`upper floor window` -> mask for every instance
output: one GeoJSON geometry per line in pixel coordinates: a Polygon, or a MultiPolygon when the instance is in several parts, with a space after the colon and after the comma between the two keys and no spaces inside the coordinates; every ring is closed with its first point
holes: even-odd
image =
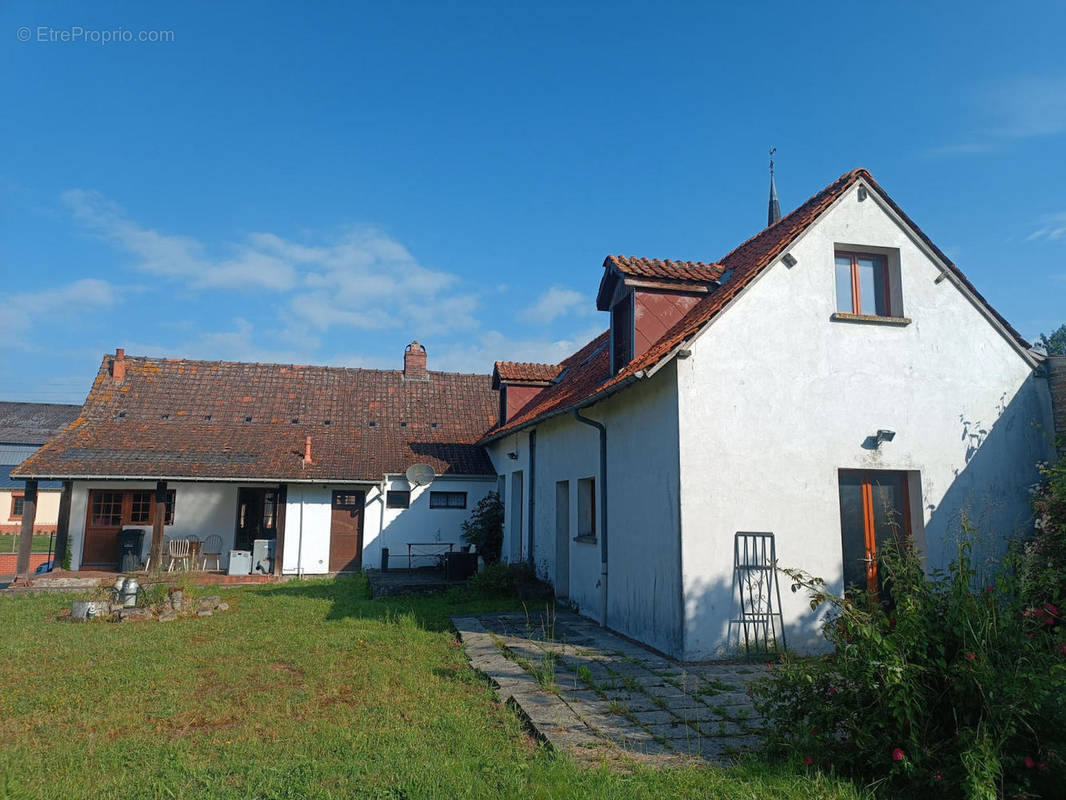
{"type": "Polygon", "coordinates": [[[894,282],[896,278],[885,255],[869,253],[837,251],[835,255],[837,309],[839,313],[884,317],[901,317],[901,309],[894,307],[894,282]]]}
{"type": "Polygon", "coordinates": [[[621,370],[633,359],[633,296],[631,292],[617,302],[611,309],[611,346],[612,374],[616,374],[621,370]]]}

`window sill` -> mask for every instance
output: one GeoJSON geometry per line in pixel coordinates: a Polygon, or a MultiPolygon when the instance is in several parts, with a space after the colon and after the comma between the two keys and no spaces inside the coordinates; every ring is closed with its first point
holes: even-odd
{"type": "Polygon", "coordinates": [[[912,319],[905,317],[885,316],[857,314],[841,312],[835,312],[830,317],[831,321],[844,322],[850,322],[870,324],[877,324],[902,327],[910,324],[912,319]]]}
{"type": "Polygon", "coordinates": [[[573,541],[578,543],[591,544],[595,544],[597,540],[596,536],[592,535],[581,535],[573,537],[573,541]]]}

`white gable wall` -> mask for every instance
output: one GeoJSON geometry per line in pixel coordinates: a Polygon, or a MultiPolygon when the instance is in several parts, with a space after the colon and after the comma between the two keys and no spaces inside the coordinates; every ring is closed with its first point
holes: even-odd
{"type": "MultiPolygon", "coordinates": [[[[841,590],[841,543],[837,470],[844,467],[920,471],[920,492],[911,492],[912,522],[931,569],[951,561],[961,509],[969,509],[987,540],[986,553],[1000,547],[1004,537],[1025,529],[1030,519],[1026,488],[1037,480],[1034,462],[1050,457],[1050,408],[1046,380],[1032,376],[1029,364],[948,279],[936,284],[939,268],[878,204],[873,193],[860,203],[854,188],[790,250],[798,262],[791,270],[777,261],[692,343],[692,357],[678,362],[686,659],[719,657],[732,647],[727,620],[734,614],[733,537],[737,531],[774,531],[780,563],[824,577],[835,591],[841,590]],[[835,309],[834,246],[838,243],[900,249],[904,315],[913,320],[908,327],[829,321],[835,309]],[[895,430],[895,439],[872,451],[861,444],[879,429],[895,430]]],[[[781,587],[790,647],[815,651],[825,646],[803,594],[792,594],[787,584],[781,587]]]]}

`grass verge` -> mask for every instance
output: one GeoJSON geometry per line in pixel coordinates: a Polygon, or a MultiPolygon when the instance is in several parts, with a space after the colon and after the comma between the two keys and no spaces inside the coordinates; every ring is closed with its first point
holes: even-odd
{"type": "Polygon", "coordinates": [[[617,771],[583,768],[535,743],[514,714],[469,667],[450,627],[449,615],[520,607],[519,603],[457,590],[445,595],[371,600],[364,577],[220,589],[232,610],[222,615],[169,622],[75,624],[55,621],[71,595],[14,596],[0,599],[0,797],[245,798],[507,798],[760,797],[851,800],[860,796],[849,785],[789,767],[753,762],[728,770],[711,768],[617,771]]]}

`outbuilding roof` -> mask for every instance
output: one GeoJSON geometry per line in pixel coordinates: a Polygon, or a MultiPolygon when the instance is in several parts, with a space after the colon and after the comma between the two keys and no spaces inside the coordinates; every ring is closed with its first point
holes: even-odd
{"type": "Polygon", "coordinates": [[[615,374],[611,375],[607,339],[609,331],[601,334],[559,365],[567,370],[562,380],[545,388],[505,424],[494,429],[484,439],[488,442],[542,420],[586,406],[625,388],[682,346],[710,322],[765,269],[777,260],[798,237],[855,184],[861,181],[879,196],[892,211],[916,234],[960,285],[965,288],[1002,328],[1005,334],[1024,353],[1030,345],[977,291],[952,261],[925,235],[876,182],[867,170],[860,168],[846,173],[787,215],[744,242],[718,261],[708,264],[701,262],[660,262],[656,260],[609,257],[604,266],[633,269],[656,269],[655,264],[690,264],[694,268],[719,270],[717,278],[729,271],[729,279],[715,286],[653,345],[615,374]]]}
{"type": "Polygon", "coordinates": [[[492,475],[492,465],[478,441],[497,419],[498,401],[489,376],[433,372],[413,381],[399,371],[250,363],[160,359],[124,356],[124,374],[119,381],[112,375],[115,356],[105,356],[81,413],[60,433],[12,472],[16,478],[98,477],[313,481],[379,481],[384,473],[400,473],[413,463],[429,463],[438,474],[492,475]],[[311,464],[304,464],[306,437],[311,438],[311,464]]]}
{"type": "Polygon", "coordinates": [[[0,402],[0,443],[41,445],[57,433],[78,415],[81,409],[80,405],[19,402],[0,402]]]}

